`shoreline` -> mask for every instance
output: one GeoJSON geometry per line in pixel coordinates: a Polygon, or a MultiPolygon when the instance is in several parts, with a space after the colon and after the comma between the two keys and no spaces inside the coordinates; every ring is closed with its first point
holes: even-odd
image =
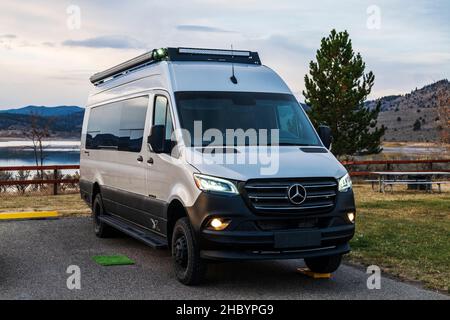
{"type": "MultiPolygon", "coordinates": [[[[17,141],[18,141],[22,142],[29,141],[31,140],[23,137],[1,137],[0,135],[0,143],[4,142],[17,141]]],[[[51,137],[51,139],[49,140],[45,140],[51,142],[51,141],[55,141],[74,142],[80,142],[80,138],[65,138],[51,137]]]]}
{"type": "MultiPolygon", "coordinates": [[[[81,144],[80,140],[47,140],[43,142],[43,147],[48,150],[49,149],[70,149],[79,150],[81,144]]],[[[33,141],[23,139],[23,140],[18,139],[3,141],[5,140],[0,139],[0,149],[6,148],[11,149],[29,148],[33,146],[33,141]]]]}

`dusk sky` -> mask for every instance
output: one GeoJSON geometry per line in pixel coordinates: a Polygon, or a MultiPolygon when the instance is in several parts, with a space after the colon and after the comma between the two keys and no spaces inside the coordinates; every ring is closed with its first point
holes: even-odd
{"type": "Polygon", "coordinates": [[[308,71],[309,61],[314,58],[322,37],[327,36],[332,28],[349,31],[355,51],[361,52],[367,68],[375,73],[376,79],[371,98],[392,94],[400,94],[444,78],[450,78],[450,2],[445,0],[429,1],[363,1],[359,0],[345,1],[297,1],[228,0],[164,1],[52,1],[0,0],[0,109],[14,108],[29,105],[85,105],[91,85],[88,79],[90,75],[154,48],[172,46],[184,46],[218,48],[248,49],[258,51],[263,62],[281,75],[295,94],[302,100],[301,92],[304,88],[303,78],[308,71]]]}

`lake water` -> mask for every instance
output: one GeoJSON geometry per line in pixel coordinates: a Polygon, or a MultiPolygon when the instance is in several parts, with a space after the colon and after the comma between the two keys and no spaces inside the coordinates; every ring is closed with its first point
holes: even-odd
{"type": "MultiPolygon", "coordinates": [[[[49,141],[44,143],[44,153],[44,165],[56,165],[75,164],[79,164],[80,155],[79,148],[80,144],[79,141],[49,141]]],[[[0,141],[0,166],[16,166],[35,165],[34,151],[31,149],[32,143],[28,141],[0,141]]]]}
{"type": "MultiPolygon", "coordinates": [[[[45,147],[45,156],[44,165],[54,165],[79,164],[80,154],[80,141],[46,141],[44,145],[45,147]]],[[[30,141],[0,141],[0,166],[14,166],[35,165],[34,153],[31,148],[32,144],[30,141]]],[[[413,157],[425,155],[430,155],[434,154],[443,156],[446,152],[445,148],[435,147],[428,147],[403,146],[399,147],[384,147],[383,154],[397,154],[409,157],[413,157]]]]}

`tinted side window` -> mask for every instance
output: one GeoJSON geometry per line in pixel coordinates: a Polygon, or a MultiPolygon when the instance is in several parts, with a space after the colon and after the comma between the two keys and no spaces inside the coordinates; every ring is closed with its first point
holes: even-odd
{"type": "Polygon", "coordinates": [[[88,125],[86,141],[86,149],[110,149],[122,151],[137,152],[141,150],[146,115],[148,102],[148,97],[141,97],[108,104],[91,109],[88,125]]]}
{"type": "Polygon", "coordinates": [[[168,102],[166,97],[161,96],[157,96],[155,100],[153,125],[165,125],[166,117],[167,106],[168,102]]]}
{"type": "Polygon", "coordinates": [[[118,149],[119,130],[121,110],[121,102],[116,102],[104,106],[96,107],[91,110],[88,124],[86,144],[87,149],[118,149]]]}
{"type": "Polygon", "coordinates": [[[170,141],[173,130],[173,126],[172,117],[170,112],[167,98],[163,96],[157,96],[155,100],[153,125],[165,125],[165,139],[170,141]]]}
{"type": "Polygon", "coordinates": [[[167,110],[166,113],[166,124],[165,128],[166,130],[165,135],[165,139],[170,141],[173,130],[172,116],[171,115],[170,110],[167,110]]]}
{"type": "Polygon", "coordinates": [[[148,97],[138,97],[140,98],[131,99],[123,101],[121,113],[121,117],[119,134],[120,134],[118,150],[123,151],[136,152],[140,152],[142,145],[148,102],[148,97]]]}

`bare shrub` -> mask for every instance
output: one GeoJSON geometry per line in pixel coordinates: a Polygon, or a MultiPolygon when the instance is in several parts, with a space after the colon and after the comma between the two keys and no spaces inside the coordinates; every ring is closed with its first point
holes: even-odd
{"type": "MultiPolygon", "coordinates": [[[[13,175],[12,172],[8,171],[0,171],[0,181],[9,181],[13,179],[13,175]]],[[[7,192],[9,187],[10,186],[4,185],[0,185],[0,192],[7,192]]]]}
{"type": "MultiPolygon", "coordinates": [[[[31,175],[30,171],[26,170],[20,170],[16,173],[18,174],[14,177],[18,180],[29,180],[29,179],[31,175]]],[[[19,194],[24,194],[26,190],[28,187],[28,185],[16,184],[15,186],[19,194]]]]}

